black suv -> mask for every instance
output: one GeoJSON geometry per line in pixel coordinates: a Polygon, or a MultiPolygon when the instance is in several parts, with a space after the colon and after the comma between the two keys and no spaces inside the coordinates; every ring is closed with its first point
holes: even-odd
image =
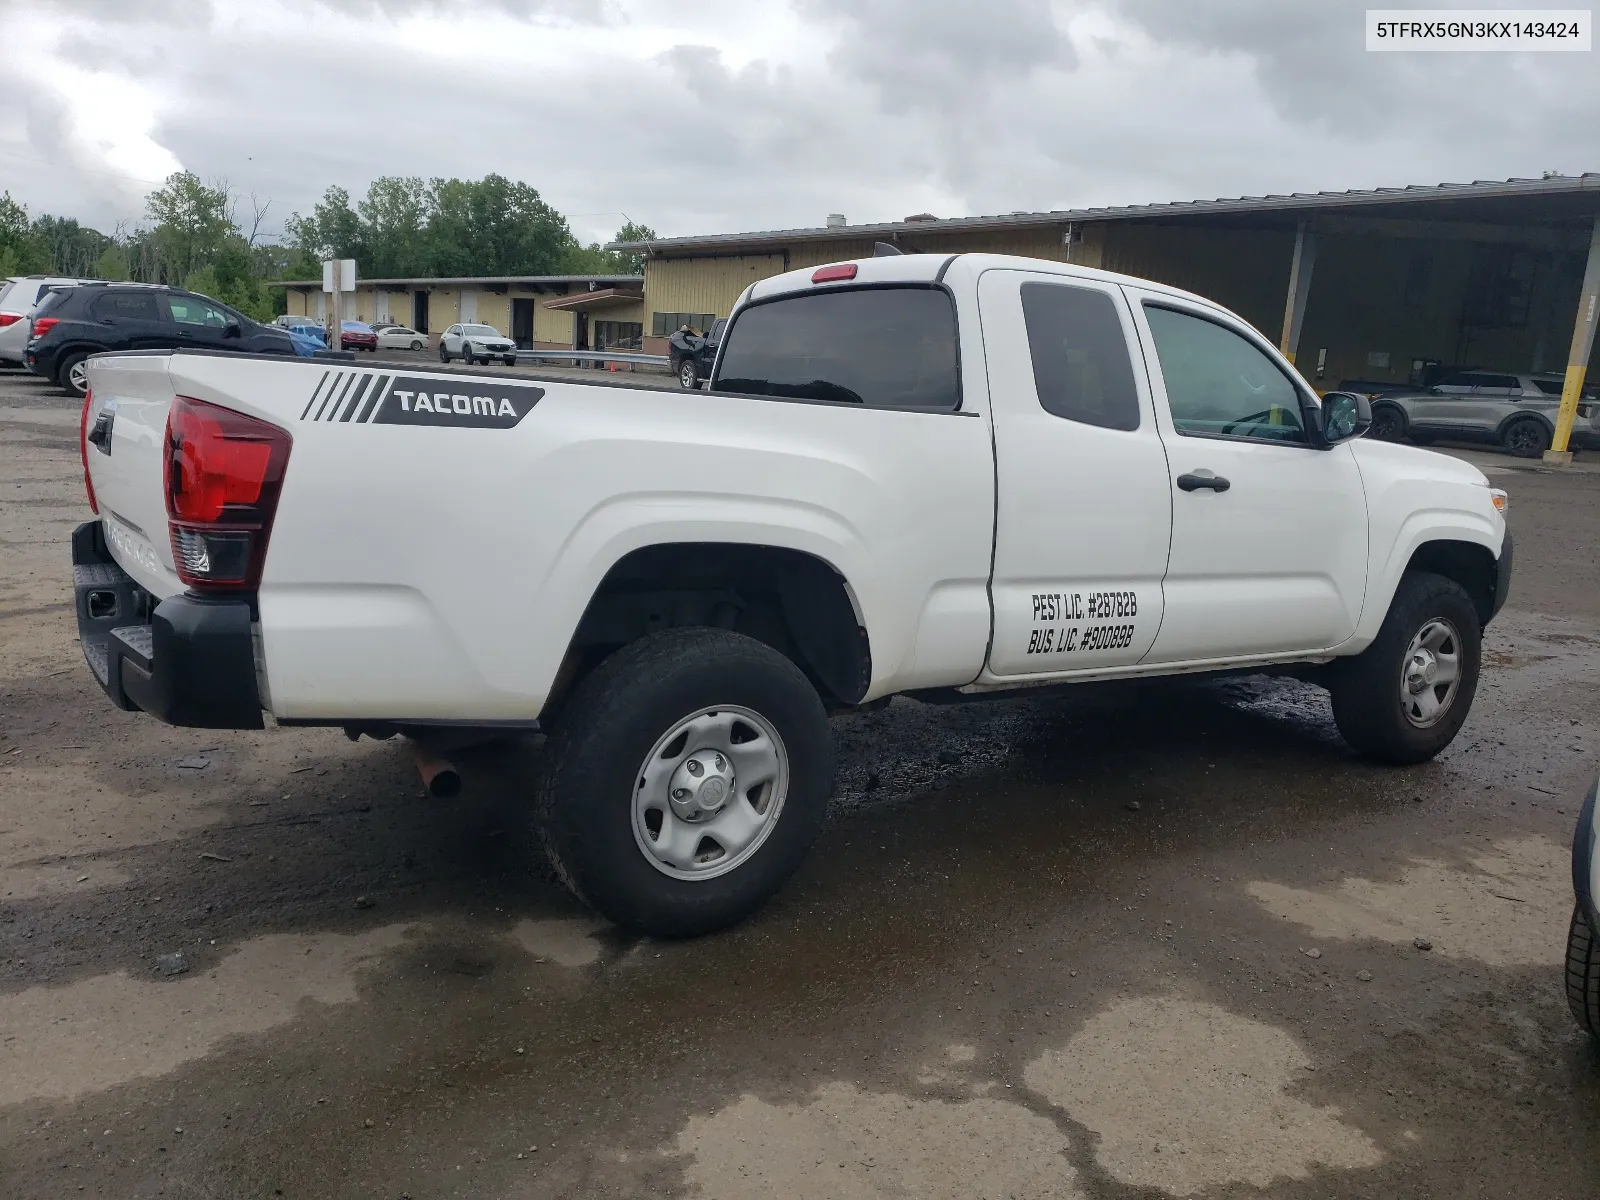
{"type": "Polygon", "coordinates": [[[158,285],[89,283],[53,290],[32,313],[33,326],[25,352],[25,362],[31,371],[54,381],[70,394],[81,397],[87,389],[85,361],[92,354],[108,351],[198,349],[295,355],[295,344],[285,330],[263,325],[212,299],[177,289],[158,285]]]}

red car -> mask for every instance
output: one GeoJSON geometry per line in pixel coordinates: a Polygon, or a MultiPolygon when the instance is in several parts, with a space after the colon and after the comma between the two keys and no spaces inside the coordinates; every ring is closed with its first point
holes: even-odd
{"type": "Polygon", "coordinates": [[[341,327],[341,348],[347,350],[364,350],[377,352],[377,335],[371,327],[360,321],[343,321],[341,327]]]}

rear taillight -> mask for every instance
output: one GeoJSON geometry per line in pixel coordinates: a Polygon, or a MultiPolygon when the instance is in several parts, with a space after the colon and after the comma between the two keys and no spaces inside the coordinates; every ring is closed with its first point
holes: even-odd
{"type": "Polygon", "coordinates": [[[32,337],[41,337],[46,334],[59,322],[59,318],[49,317],[41,317],[32,320],[32,337]]]}
{"type": "Polygon", "coordinates": [[[0,329],[13,324],[22,319],[20,314],[8,313],[0,313],[0,329]]]}
{"type": "Polygon", "coordinates": [[[194,589],[253,588],[258,585],[292,440],[287,431],[262,420],[198,400],[179,396],[168,413],[164,462],[164,479],[175,568],[182,583],[194,589]]]}
{"type": "Polygon", "coordinates": [[[97,502],[90,473],[87,452],[90,412],[93,405],[93,390],[86,392],[80,418],[80,453],[83,469],[84,483],[91,512],[98,514],[97,502]]]}

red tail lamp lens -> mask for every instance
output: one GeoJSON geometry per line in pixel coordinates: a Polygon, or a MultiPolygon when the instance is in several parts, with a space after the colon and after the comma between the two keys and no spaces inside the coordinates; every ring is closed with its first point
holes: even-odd
{"type": "Polygon", "coordinates": [[[175,566],[180,579],[191,587],[255,587],[258,583],[292,438],[279,426],[206,402],[179,396],[169,412],[166,438],[165,481],[175,566]]]}
{"type": "Polygon", "coordinates": [[[80,454],[83,470],[84,481],[88,502],[92,512],[98,514],[98,506],[90,473],[87,452],[90,413],[93,406],[93,390],[86,392],[80,417],[80,454]]]}
{"type": "Polygon", "coordinates": [[[33,320],[31,334],[35,338],[44,336],[59,322],[59,318],[49,317],[41,317],[33,320]]]}

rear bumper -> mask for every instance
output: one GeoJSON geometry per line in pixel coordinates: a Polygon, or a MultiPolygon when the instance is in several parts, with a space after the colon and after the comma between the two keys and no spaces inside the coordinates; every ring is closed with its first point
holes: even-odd
{"type": "Polygon", "coordinates": [[[262,729],[262,708],[257,682],[250,602],[242,599],[210,600],[182,594],[155,602],[110,556],[99,521],[79,525],[72,538],[75,605],[81,646],[90,671],[112,702],[126,711],[143,711],[169,724],[205,728],[262,729]]]}

